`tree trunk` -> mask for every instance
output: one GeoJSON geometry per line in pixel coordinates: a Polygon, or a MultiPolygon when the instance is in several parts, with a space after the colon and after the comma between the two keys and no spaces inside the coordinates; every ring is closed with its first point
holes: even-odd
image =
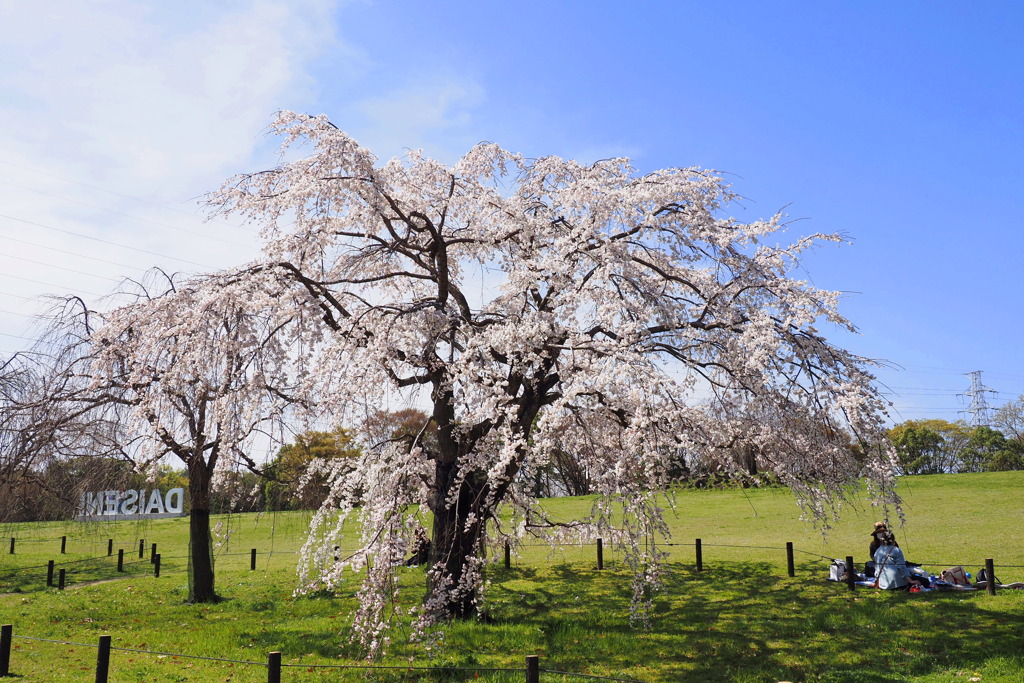
{"type": "Polygon", "coordinates": [[[436,467],[437,483],[429,567],[438,571],[428,577],[428,591],[432,599],[443,593],[440,609],[445,617],[470,618],[477,614],[475,581],[462,582],[471,566],[471,562],[480,555],[484,528],[488,515],[482,508],[482,483],[474,482],[471,474],[460,486],[454,505],[446,505],[445,501],[451,488],[456,469],[454,463],[438,463],[436,467]],[[469,523],[471,513],[473,521],[469,523]]]}
{"type": "Polygon", "coordinates": [[[210,497],[211,473],[202,458],[196,457],[189,465],[190,519],[189,554],[189,603],[210,603],[220,601],[214,590],[214,573],[210,524],[210,497]]]}

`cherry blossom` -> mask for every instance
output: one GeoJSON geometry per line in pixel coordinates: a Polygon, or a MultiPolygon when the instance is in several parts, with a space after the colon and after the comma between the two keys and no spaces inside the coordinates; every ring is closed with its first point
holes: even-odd
{"type": "Polygon", "coordinates": [[[384,647],[398,606],[396,573],[425,525],[430,531],[427,597],[414,611],[418,634],[443,619],[472,616],[479,609],[488,548],[536,535],[558,544],[600,536],[621,549],[636,575],[634,609],[640,619],[662,574],[665,491],[679,462],[728,476],[742,471],[736,453],[793,490],[810,518],[826,525],[859,482],[866,480],[881,503],[892,504],[892,454],[881,437],[886,404],[874,386],[870,362],[828,342],[818,327],[855,329],[837,310],[838,296],[792,276],[808,247],[840,238],[822,233],[782,243],[783,215],[743,223],[727,213],[735,196],[718,174],[697,168],[671,168],[641,174],[624,158],[586,164],[554,157],[528,159],[489,143],[477,145],[450,167],[415,151],[384,163],[323,117],[281,112],[271,128],[285,139],[281,164],[273,169],[234,177],[208,199],[214,213],[241,216],[259,228],[262,258],[227,272],[197,278],[173,293],[115,311],[97,335],[96,374],[147,387],[134,413],[141,422],[173,411],[174,397],[203,385],[223,449],[242,453],[255,423],[291,410],[311,422],[348,425],[395,404],[426,407],[437,436],[367,444],[358,463],[328,473],[332,489],[312,523],[299,568],[302,590],[331,589],[350,579],[362,581],[354,631],[371,653],[384,647]],[[587,518],[555,523],[538,506],[532,481],[557,452],[580,458],[598,495],[587,518]],[[355,552],[338,553],[349,519],[362,522],[355,552]]]}

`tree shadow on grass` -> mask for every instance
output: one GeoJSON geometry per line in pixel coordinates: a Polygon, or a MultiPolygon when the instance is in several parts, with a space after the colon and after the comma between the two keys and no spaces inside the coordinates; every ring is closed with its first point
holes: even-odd
{"type": "MultiPolygon", "coordinates": [[[[449,624],[445,643],[432,662],[439,666],[518,665],[525,654],[540,654],[544,669],[654,681],[801,681],[887,683],[924,675],[976,670],[998,657],[1017,673],[1023,671],[1024,613],[1014,595],[990,597],[982,593],[909,593],[860,588],[851,593],[842,583],[827,582],[820,566],[800,566],[797,578],[790,578],[774,564],[715,563],[699,574],[691,564],[668,564],[663,590],[653,595],[648,622],[631,623],[632,574],[622,569],[600,571],[568,564],[522,568],[489,567],[486,618],[449,624]]],[[[265,625],[256,632],[238,633],[239,644],[256,652],[282,650],[288,659],[311,654],[319,660],[358,662],[364,653],[347,642],[348,621],[339,617],[336,629],[313,625],[307,630],[275,628],[272,602],[254,602],[252,608],[266,613],[265,625]]],[[[393,632],[394,654],[414,655],[422,662],[423,652],[401,644],[408,631],[393,632]]],[[[352,601],[318,596],[331,604],[332,613],[352,601]]],[[[453,669],[445,680],[459,680],[462,675],[453,669]]]]}
{"type": "Polygon", "coordinates": [[[653,597],[650,621],[639,629],[628,620],[632,577],[626,571],[602,572],[562,564],[528,578],[510,569],[493,577],[495,623],[526,623],[541,631],[545,650],[578,672],[587,655],[605,663],[632,669],[639,663],[657,660],[656,680],[777,680],[885,682],[952,670],[978,668],[997,656],[1024,670],[1020,653],[1024,638],[1024,613],[996,599],[979,593],[937,592],[915,594],[859,588],[851,594],[844,584],[826,582],[819,566],[813,572],[822,578],[807,578],[806,568],[795,578],[780,576],[777,567],[767,563],[722,563],[698,574],[691,565],[669,564],[663,589],[653,597]],[[592,644],[575,656],[573,646],[583,639],[592,644]],[[592,643],[607,642],[605,649],[592,643]]]}

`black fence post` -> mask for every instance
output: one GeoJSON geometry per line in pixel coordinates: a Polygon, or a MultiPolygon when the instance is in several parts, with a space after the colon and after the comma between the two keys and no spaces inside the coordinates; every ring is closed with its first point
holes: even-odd
{"type": "Polygon", "coordinates": [[[700,538],[696,538],[695,541],[696,570],[696,571],[701,572],[703,571],[702,543],[700,538]]]}
{"type": "Polygon", "coordinates": [[[504,564],[506,569],[510,569],[511,565],[511,550],[509,542],[506,541],[504,545],[504,564]]]}
{"type": "Polygon", "coordinates": [[[276,651],[268,653],[268,675],[267,679],[268,683],[281,683],[281,652],[276,651]]]}
{"type": "Polygon", "coordinates": [[[0,626],[0,677],[5,677],[9,675],[10,655],[12,640],[12,633],[13,627],[10,623],[0,626]]]}
{"type": "Polygon", "coordinates": [[[122,573],[124,570],[124,550],[119,548],[118,552],[118,556],[117,571],[122,573]]]}
{"type": "Polygon", "coordinates": [[[62,567],[59,571],[58,582],[58,590],[63,591],[65,587],[65,582],[66,570],[62,567]]]}
{"type": "Polygon", "coordinates": [[[155,563],[156,562],[157,550],[157,545],[154,541],[151,546],[151,563],[155,563]]]}
{"type": "Polygon", "coordinates": [[[160,575],[161,557],[160,553],[153,556],[152,563],[154,567],[154,577],[158,579],[160,575]]]}
{"type": "Polygon", "coordinates": [[[53,579],[55,566],[55,562],[49,559],[47,567],[47,587],[53,587],[53,579]]]}
{"type": "Polygon", "coordinates": [[[62,535],[61,540],[61,549],[60,553],[65,555],[66,551],[66,545],[67,537],[62,535]]]}
{"type": "Polygon", "coordinates": [[[985,560],[986,573],[987,577],[986,588],[989,595],[996,595],[996,583],[994,573],[994,561],[991,557],[985,560]]]}
{"type": "Polygon", "coordinates": [[[108,539],[108,557],[113,555],[113,539],[108,539]]]}
{"type": "Polygon", "coordinates": [[[144,559],[144,549],[145,543],[144,539],[140,539],[139,542],[139,546],[138,555],[139,559],[144,559]]]}
{"type": "Polygon", "coordinates": [[[794,551],[793,542],[787,542],[786,545],[787,558],[788,576],[791,577],[795,577],[794,551]]]}
{"type": "Polygon", "coordinates": [[[853,556],[846,556],[846,580],[849,591],[855,591],[855,586],[856,576],[854,570],[854,563],[853,556]]]}
{"type": "Polygon", "coordinates": [[[535,655],[526,656],[526,683],[539,683],[539,656],[535,655]]]}
{"type": "Polygon", "coordinates": [[[257,549],[251,549],[250,562],[250,570],[255,572],[257,563],[257,549]]]}
{"type": "Polygon", "coordinates": [[[599,538],[597,540],[597,570],[603,570],[603,539],[599,538]]]}
{"type": "Polygon", "coordinates": [[[107,683],[108,679],[111,642],[111,635],[101,635],[99,638],[99,645],[97,657],[97,661],[95,683],[107,683]]]}
{"type": "Polygon", "coordinates": [[[9,554],[15,554],[15,550],[16,538],[11,536],[10,541],[10,550],[9,554]]]}

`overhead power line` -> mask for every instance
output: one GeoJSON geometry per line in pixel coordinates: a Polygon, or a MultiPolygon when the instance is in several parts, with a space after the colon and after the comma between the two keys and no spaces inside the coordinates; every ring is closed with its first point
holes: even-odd
{"type": "MultiPolygon", "coordinates": [[[[125,264],[71,251],[58,248],[47,245],[44,245],[4,235],[0,235],[0,239],[3,239],[31,246],[87,259],[120,267],[144,271],[145,269],[138,266],[125,264]]],[[[7,254],[2,254],[14,258],[21,258],[28,261],[23,257],[18,257],[7,254]]]]}
{"type": "Polygon", "coordinates": [[[0,164],[25,171],[84,187],[152,206],[181,213],[195,218],[195,213],[170,205],[156,202],[120,192],[72,179],[63,177],[19,164],[7,161],[0,160],[0,164]]]}
{"type": "Polygon", "coordinates": [[[5,277],[12,278],[59,289],[72,290],[77,293],[91,295],[89,296],[103,297],[107,295],[76,288],[70,288],[52,283],[15,275],[0,272],[0,276],[5,277]]]}
{"type": "Polygon", "coordinates": [[[72,231],[4,214],[0,214],[0,218],[5,218],[10,220],[77,237],[94,241],[113,246],[167,259],[169,259],[196,266],[209,270],[218,270],[217,268],[201,263],[164,254],[119,243],[92,236],[86,235],[72,231]]]}
{"type": "MultiPolygon", "coordinates": [[[[141,217],[89,203],[2,180],[0,183],[13,187],[89,208],[121,216],[136,221],[146,222],[178,232],[216,241],[233,246],[245,248],[247,246],[221,238],[208,232],[200,232],[177,226],[145,217],[141,217]]],[[[237,229],[243,230],[245,229],[229,223],[226,224],[237,229]]]]}
{"type": "Polygon", "coordinates": [[[0,257],[8,258],[43,266],[62,270],[86,276],[118,282],[118,278],[113,278],[106,276],[98,275],[84,271],[48,263],[10,254],[0,254],[0,257]]]}

